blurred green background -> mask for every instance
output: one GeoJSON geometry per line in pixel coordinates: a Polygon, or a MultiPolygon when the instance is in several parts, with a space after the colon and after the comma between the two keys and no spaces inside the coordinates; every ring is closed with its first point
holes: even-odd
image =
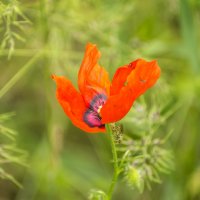
{"type": "MultiPolygon", "coordinates": [[[[55,85],[50,77],[52,73],[66,76],[77,86],[77,75],[87,42],[96,43],[102,54],[100,64],[108,70],[111,78],[117,68],[138,58],[143,58],[148,60],[157,59],[162,71],[161,77],[157,85],[144,95],[145,100],[158,109],[163,105],[167,105],[166,111],[173,110],[171,115],[164,123],[160,131],[161,136],[172,131],[168,144],[174,155],[175,168],[169,175],[162,175],[162,184],[153,184],[151,192],[147,189],[141,194],[136,190],[130,189],[122,179],[118,182],[113,200],[120,200],[195,200],[200,199],[200,64],[200,0],[153,0],[149,1],[129,0],[62,0],[4,1],[0,5],[1,27],[0,38],[1,42],[0,57],[0,113],[14,112],[15,114],[5,125],[17,131],[16,141],[18,147],[28,152],[27,161],[29,166],[25,167],[13,164],[7,164],[6,168],[23,186],[23,190],[8,180],[0,180],[0,200],[66,200],[87,200],[90,189],[99,188],[106,191],[110,183],[112,175],[111,153],[107,134],[91,134],[85,133],[73,126],[66,116],[55,98],[55,85]]],[[[134,131],[134,121],[132,125],[127,123],[127,131],[134,131]]],[[[137,117],[137,113],[133,106],[133,114],[137,117]]],[[[144,102],[140,98],[137,102],[144,102]]],[[[126,117],[124,121],[126,127],[126,117]]]]}

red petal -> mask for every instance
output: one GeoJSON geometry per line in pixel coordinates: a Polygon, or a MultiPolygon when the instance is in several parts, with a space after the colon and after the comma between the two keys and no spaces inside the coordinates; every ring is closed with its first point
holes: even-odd
{"type": "Polygon", "coordinates": [[[136,61],[135,61],[131,63],[118,68],[113,78],[110,91],[110,95],[113,95],[118,94],[121,89],[126,83],[128,75],[133,71],[131,70],[134,70],[136,65],[138,61],[137,59],[136,61]]]}
{"type": "Polygon", "coordinates": [[[110,83],[108,74],[104,68],[99,66],[97,62],[100,56],[100,53],[95,45],[89,43],[86,47],[86,51],[80,68],[78,76],[78,83],[80,91],[82,94],[87,105],[89,105],[90,101],[92,100],[94,96],[100,93],[104,93],[107,97],[109,95],[110,83]]]}
{"type": "Polygon", "coordinates": [[[102,119],[101,122],[104,124],[118,121],[124,117],[130,109],[133,103],[133,92],[127,87],[123,87],[120,92],[119,94],[111,96],[109,98],[105,104],[100,111],[102,119]]]}
{"type": "Polygon", "coordinates": [[[160,77],[160,69],[156,61],[155,60],[150,62],[148,62],[142,59],[139,59],[135,68],[132,72],[127,78],[127,82],[129,87],[134,91],[134,98],[136,98],[145,92],[146,90],[154,85],[159,77],[160,77]]]}
{"type": "Polygon", "coordinates": [[[99,132],[105,132],[105,128],[92,128],[87,125],[83,120],[83,117],[84,113],[87,109],[87,108],[83,99],[82,95],[75,89],[70,81],[64,77],[60,77],[53,75],[52,78],[56,81],[57,87],[56,95],[59,102],[67,116],[69,117],[73,124],[84,131],[92,133],[99,132]]]}
{"type": "Polygon", "coordinates": [[[131,107],[135,99],[145,92],[146,90],[155,84],[160,75],[160,69],[156,62],[157,61],[147,62],[144,60],[140,59],[135,63],[136,62],[130,63],[135,67],[132,71],[127,77],[126,81],[120,81],[122,82],[126,82],[128,83],[124,86],[121,85],[120,87],[117,84],[117,90],[114,91],[114,87],[113,90],[115,95],[110,96],[109,98],[101,110],[102,123],[106,123],[115,122],[121,119],[127,114],[131,107]],[[121,89],[119,93],[115,94],[120,88],[121,86],[121,89]]]}

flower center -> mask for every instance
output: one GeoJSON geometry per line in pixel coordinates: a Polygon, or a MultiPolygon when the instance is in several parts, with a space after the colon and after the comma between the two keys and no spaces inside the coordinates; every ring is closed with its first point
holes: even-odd
{"type": "Polygon", "coordinates": [[[99,107],[97,111],[97,112],[100,116],[100,113],[102,106],[99,106],[99,107]]]}
{"type": "Polygon", "coordinates": [[[101,123],[101,120],[100,111],[102,107],[105,103],[107,99],[107,97],[103,94],[97,94],[92,100],[90,103],[89,107],[84,114],[83,119],[84,122],[91,127],[101,127],[105,125],[101,123]]]}

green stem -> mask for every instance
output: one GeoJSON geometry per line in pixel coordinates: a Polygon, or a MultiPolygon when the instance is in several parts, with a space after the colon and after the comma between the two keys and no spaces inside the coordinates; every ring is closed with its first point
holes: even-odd
{"type": "Polygon", "coordinates": [[[114,172],[110,186],[108,192],[108,200],[111,200],[113,194],[114,188],[116,184],[118,178],[119,172],[118,164],[118,160],[116,148],[114,140],[113,135],[111,128],[109,124],[106,124],[106,129],[110,137],[111,146],[113,159],[114,167],[114,172]]]}
{"type": "Polygon", "coordinates": [[[6,83],[2,89],[0,89],[0,98],[8,92],[10,88],[12,88],[15,84],[27,71],[33,64],[38,58],[41,54],[41,52],[38,53],[29,60],[15,75],[6,83]]]}

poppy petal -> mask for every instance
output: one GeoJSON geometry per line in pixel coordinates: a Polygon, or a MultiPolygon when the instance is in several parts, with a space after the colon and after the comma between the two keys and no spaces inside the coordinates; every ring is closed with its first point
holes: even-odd
{"type": "Polygon", "coordinates": [[[134,98],[136,98],[145,92],[146,90],[154,85],[159,77],[160,77],[160,69],[156,61],[155,60],[148,62],[142,59],[139,59],[135,68],[127,78],[127,83],[129,88],[130,87],[134,92],[134,98]]]}
{"type": "Polygon", "coordinates": [[[56,95],[59,102],[67,116],[69,117],[73,124],[84,131],[92,133],[101,132],[105,132],[105,128],[103,127],[100,128],[96,127],[89,127],[83,120],[84,113],[86,112],[87,108],[83,99],[82,95],[77,91],[69,80],[64,77],[59,77],[55,75],[52,75],[52,78],[56,81],[57,87],[56,95]]]}
{"type": "Polygon", "coordinates": [[[87,105],[89,105],[90,102],[93,97],[100,93],[100,94],[104,94],[107,96],[109,95],[110,85],[109,75],[103,67],[99,66],[97,62],[100,57],[100,53],[95,45],[89,43],[86,47],[86,51],[79,71],[78,78],[78,83],[80,91],[82,94],[87,105]]]}
{"type": "Polygon", "coordinates": [[[128,75],[130,74],[132,70],[134,70],[136,65],[138,61],[137,59],[136,61],[135,61],[131,63],[118,68],[113,78],[110,90],[110,95],[113,95],[117,94],[126,83],[128,75]]]}
{"type": "Polygon", "coordinates": [[[118,87],[118,90],[117,90],[113,92],[115,95],[110,96],[105,104],[100,111],[102,119],[102,123],[108,123],[115,122],[121,119],[127,114],[136,98],[140,96],[142,94],[149,88],[155,84],[160,75],[160,69],[156,62],[157,61],[148,62],[144,60],[140,59],[135,63],[133,62],[134,69],[129,74],[125,82],[123,81],[126,85],[118,87]],[[117,95],[116,92],[120,89],[119,93],[117,95]]]}

